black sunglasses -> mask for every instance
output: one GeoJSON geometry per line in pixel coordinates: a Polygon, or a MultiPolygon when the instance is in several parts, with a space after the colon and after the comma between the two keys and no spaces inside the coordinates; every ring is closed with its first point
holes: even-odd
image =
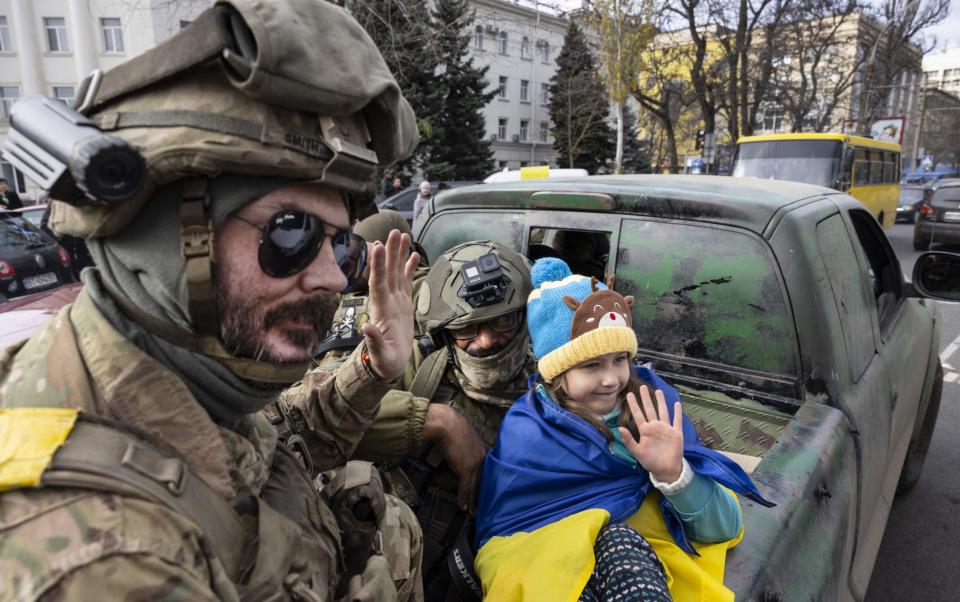
{"type": "Polygon", "coordinates": [[[298,210],[282,210],[272,215],[265,224],[256,224],[236,215],[230,216],[261,230],[258,259],[261,270],[269,276],[276,278],[290,277],[306,269],[318,255],[324,240],[330,238],[335,259],[339,267],[348,280],[348,286],[342,292],[351,290],[366,266],[366,243],[363,238],[347,230],[336,229],[333,233],[327,233],[327,226],[332,226],[310,212],[298,210]]]}

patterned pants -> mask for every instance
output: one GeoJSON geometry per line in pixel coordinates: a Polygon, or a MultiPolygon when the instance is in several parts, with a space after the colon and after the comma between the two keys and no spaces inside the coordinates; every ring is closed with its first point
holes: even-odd
{"type": "Polygon", "coordinates": [[[662,564],[648,542],[634,529],[622,523],[606,525],[599,533],[595,545],[596,566],[579,600],[583,602],[659,602],[671,600],[662,564]]]}

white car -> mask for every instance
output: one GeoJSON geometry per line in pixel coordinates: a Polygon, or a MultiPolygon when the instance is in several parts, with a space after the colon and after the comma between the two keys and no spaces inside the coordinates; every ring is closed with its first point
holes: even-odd
{"type": "Polygon", "coordinates": [[[502,171],[496,172],[484,179],[484,183],[497,183],[514,182],[524,180],[561,178],[566,177],[577,177],[589,175],[587,170],[579,168],[551,168],[548,166],[535,166],[531,167],[524,167],[518,170],[511,170],[505,167],[502,171]]]}

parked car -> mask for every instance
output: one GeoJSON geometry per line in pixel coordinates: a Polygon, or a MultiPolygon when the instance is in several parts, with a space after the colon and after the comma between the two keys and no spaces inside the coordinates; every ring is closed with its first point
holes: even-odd
{"type": "Polygon", "coordinates": [[[0,212],[0,296],[8,299],[60,286],[65,283],[74,282],[69,253],[54,240],[52,236],[43,232],[24,217],[14,212],[0,212]]]}
{"type": "Polygon", "coordinates": [[[551,168],[548,166],[531,166],[521,168],[518,170],[511,170],[508,168],[495,172],[484,179],[484,183],[496,183],[513,182],[525,180],[555,178],[578,177],[589,175],[586,169],[578,168],[551,168]]]}
{"type": "Polygon", "coordinates": [[[918,211],[914,227],[913,246],[915,250],[926,250],[934,243],[960,244],[960,180],[942,180],[932,191],[929,202],[921,206],[918,211]]]}
{"type": "MultiPolygon", "coordinates": [[[[399,212],[412,226],[414,218],[413,212],[414,204],[418,194],[418,186],[414,186],[405,189],[380,202],[377,207],[392,210],[399,212]]],[[[450,188],[456,188],[481,183],[477,181],[438,181],[436,182],[430,182],[434,196],[438,195],[438,188],[440,184],[445,184],[450,188]]]]}
{"type": "Polygon", "coordinates": [[[72,283],[53,289],[16,298],[0,304],[0,322],[3,326],[0,330],[0,350],[4,349],[28,338],[48,320],[61,308],[67,304],[72,303],[83,287],[83,283],[72,283]]]}
{"type": "Polygon", "coordinates": [[[935,183],[942,179],[952,178],[956,178],[960,177],[960,172],[949,170],[940,170],[942,171],[924,172],[916,172],[906,175],[902,178],[901,183],[906,184],[926,184],[935,183]]]}
{"type": "Polygon", "coordinates": [[[28,220],[32,224],[40,229],[43,216],[48,204],[39,204],[26,206],[20,209],[7,211],[11,213],[15,212],[28,220]]]}
{"type": "Polygon", "coordinates": [[[902,184],[900,188],[896,213],[896,222],[901,222],[914,223],[917,212],[924,203],[928,201],[933,189],[931,185],[927,184],[902,184]]]}
{"type": "Polygon", "coordinates": [[[764,495],[778,504],[770,509],[742,499],[745,539],[728,554],[724,581],[741,600],[863,600],[895,493],[912,488],[919,478],[938,413],[943,375],[939,359],[939,324],[936,305],[904,280],[899,261],[878,222],[858,200],[834,190],[800,183],[707,176],[636,175],[514,182],[455,190],[435,200],[413,231],[431,257],[462,241],[493,238],[523,253],[557,256],[582,265],[599,278],[615,277],[616,290],[636,297],[632,312],[640,346],[639,355],[678,389],[703,443],[732,457],[750,473],[764,495]]]}

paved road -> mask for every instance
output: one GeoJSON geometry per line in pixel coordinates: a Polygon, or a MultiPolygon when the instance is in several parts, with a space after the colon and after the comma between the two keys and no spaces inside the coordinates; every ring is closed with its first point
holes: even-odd
{"type": "MultiPolygon", "coordinates": [[[[960,601],[960,471],[960,405],[960,303],[938,303],[941,314],[941,359],[944,364],[945,380],[939,417],[921,479],[914,490],[895,499],[866,599],[870,602],[904,601],[917,602],[960,601]]],[[[912,250],[912,226],[897,224],[888,233],[906,274],[909,279],[918,252],[912,250]]]]}

